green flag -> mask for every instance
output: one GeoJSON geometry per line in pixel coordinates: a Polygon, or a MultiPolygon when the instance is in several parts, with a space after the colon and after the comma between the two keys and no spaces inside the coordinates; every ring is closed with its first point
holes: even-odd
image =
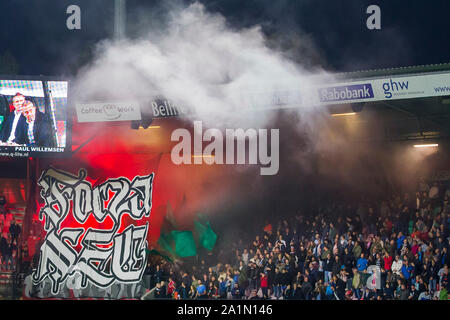
{"type": "Polygon", "coordinates": [[[210,251],[214,248],[217,238],[217,236],[210,226],[209,222],[206,222],[206,226],[199,222],[200,221],[195,221],[194,223],[196,231],[198,235],[199,241],[202,246],[209,251],[210,251]]]}
{"type": "Polygon", "coordinates": [[[178,256],[183,257],[195,256],[197,253],[196,247],[192,232],[190,231],[173,231],[172,230],[171,235],[174,240],[175,244],[175,251],[178,256]]]}
{"type": "Polygon", "coordinates": [[[166,250],[168,252],[172,255],[175,255],[174,247],[175,241],[171,233],[161,233],[161,234],[158,240],[158,243],[162,249],[166,250]]]}

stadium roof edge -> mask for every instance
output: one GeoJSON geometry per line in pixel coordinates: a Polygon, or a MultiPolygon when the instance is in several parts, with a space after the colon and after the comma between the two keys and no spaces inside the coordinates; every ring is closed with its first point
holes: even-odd
{"type": "Polygon", "coordinates": [[[443,72],[450,71],[450,63],[442,63],[440,64],[433,64],[425,65],[409,66],[390,68],[377,69],[371,70],[366,70],[347,72],[341,72],[333,74],[335,77],[349,80],[354,79],[373,78],[386,76],[401,75],[421,74],[426,73],[439,72],[443,72]]]}

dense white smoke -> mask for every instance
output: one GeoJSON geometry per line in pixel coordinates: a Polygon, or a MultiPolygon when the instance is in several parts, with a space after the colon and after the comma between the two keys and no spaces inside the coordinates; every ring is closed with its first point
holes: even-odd
{"type": "MultiPolygon", "coordinates": [[[[225,18],[220,15],[208,13],[200,3],[194,3],[188,7],[171,12],[169,20],[162,30],[149,30],[145,37],[134,40],[125,40],[117,42],[107,41],[99,45],[94,62],[80,72],[75,82],[75,100],[90,101],[100,101],[120,99],[133,99],[146,97],[163,96],[180,105],[184,105],[195,109],[195,119],[203,121],[206,126],[221,127],[265,127],[273,113],[263,112],[241,113],[248,107],[268,106],[271,102],[271,93],[277,90],[298,90],[311,84],[311,74],[300,66],[284,58],[281,53],[270,49],[266,45],[263,34],[258,26],[242,30],[234,30],[227,26],[225,18]]],[[[325,72],[317,71],[316,76],[327,77],[325,72]]]]}
{"type": "MultiPolygon", "coordinates": [[[[329,117],[328,108],[304,104],[287,112],[280,113],[257,110],[249,111],[250,107],[269,106],[273,103],[271,93],[287,90],[299,92],[303,101],[309,101],[306,95],[318,92],[305,90],[318,84],[333,81],[333,76],[320,69],[314,70],[309,64],[310,58],[305,56],[305,66],[301,65],[302,57],[296,56],[294,64],[282,52],[268,48],[264,35],[259,27],[237,30],[230,27],[223,16],[206,12],[201,4],[195,3],[189,7],[172,10],[167,20],[158,27],[146,31],[140,30],[138,39],[128,39],[120,41],[105,41],[98,45],[93,62],[80,71],[74,82],[73,99],[84,102],[147,99],[157,96],[161,96],[171,100],[177,105],[186,105],[196,110],[190,120],[201,120],[205,127],[220,128],[280,128],[280,170],[276,176],[260,176],[258,171],[248,169],[256,166],[232,166],[234,172],[224,170],[220,180],[215,176],[204,182],[206,188],[201,200],[207,203],[207,194],[226,181],[230,182],[228,190],[220,194],[221,201],[229,207],[229,198],[239,204],[249,204],[248,216],[254,219],[250,204],[263,205],[257,209],[267,210],[273,216],[272,210],[296,210],[313,196],[321,196],[320,188],[335,196],[338,191],[344,194],[380,193],[395,185],[413,185],[411,181],[423,162],[423,157],[414,161],[398,152],[387,150],[384,144],[377,147],[368,140],[382,138],[380,129],[381,119],[376,121],[366,108],[355,120],[329,117]],[[411,165],[405,166],[405,161],[411,165]]],[[[218,199],[211,196],[211,208],[220,207],[218,199]]],[[[304,47],[312,46],[311,40],[306,38],[304,47]]],[[[242,217],[247,216],[239,210],[237,216],[242,217]]]]}

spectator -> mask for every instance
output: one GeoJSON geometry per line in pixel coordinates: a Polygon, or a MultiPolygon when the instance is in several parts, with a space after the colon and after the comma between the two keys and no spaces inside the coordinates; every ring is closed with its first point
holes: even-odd
{"type": "Polygon", "coordinates": [[[402,260],[400,260],[400,256],[398,255],[396,255],[395,260],[392,265],[392,271],[396,277],[400,277],[403,264],[402,260]]]}
{"type": "Polygon", "coordinates": [[[199,299],[206,299],[207,297],[206,293],[206,288],[205,284],[203,284],[201,280],[198,280],[198,286],[196,287],[197,297],[199,299]]]}
{"type": "Polygon", "coordinates": [[[13,218],[10,225],[9,230],[9,232],[11,236],[13,243],[15,240],[16,245],[18,245],[18,239],[21,232],[21,228],[16,222],[15,218],[13,218]]]}
{"type": "Polygon", "coordinates": [[[362,249],[360,245],[359,246],[359,242],[356,242],[354,247],[353,248],[352,252],[353,252],[355,260],[359,259],[361,255],[362,249]]]}
{"type": "MultiPolygon", "coordinates": [[[[383,200],[377,205],[350,206],[326,205],[318,211],[317,215],[297,215],[291,221],[287,219],[269,222],[272,227],[270,231],[261,230],[260,234],[251,234],[247,243],[238,238],[228,251],[220,247],[216,265],[211,265],[201,258],[201,264],[192,266],[192,273],[180,273],[180,280],[171,270],[168,289],[171,293],[171,280],[180,285],[177,290],[178,297],[185,300],[186,289],[194,285],[194,290],[188,290],[187,297],[201,298],[203,290],[199,284],[205,285],[206,298],[242,298],[307,299],[337,299],[341,300],[358,299],[370,300],[391,299],[417,300],[426,296],[428,291],[436,292],[435,296],[446,296],[448,291],[448,273],[444,267],[448,262],[448,207],[444,203],[442,194],[430,200],[429,195],[421,192],[412,197],[395,195],[391,198],[383,200]],[[373,271],[369,266],[376,266],[380,273],[380,289],[370,289],[367,282],[373,271]]],[[[167,272],[157,266],[159,279],[165,279],[167,272]]]]}
{"type": "Polygon", "coordinates": [[[375,296],[375,295],[374,291],[369,289],[370,288],[365,288],[365,289],[362,295],[361,300],[374,300],[375,296]]]}
{"type": "Polygon", "coordinates": [[[188,293],[189,299],[196,299],[197,297],[197,291],[195,286],[193,285],[192,284],[188,293]]]}
{"type": "Polygon", "coordinates": [[[403,262],[402,269],[401,267],[401,272],[403,276],[406,280],[409,280],[413,271],[414,268],[410,264],[407,259],[404,259],[403,262]]]}
{"type": "Polygon", "coordinates": [[[409,299],[410,293],[408,289],[407,289],[405,284],[403,283],[402,282],[401,286],[399,298],[399,300],[407,300],[409,299]]]}
{"type": "Polygon", "coordinates": [[[179,299],[183,299],[184,300],[189,298],[189,291],[187,286],[185,282],[181,282],[181,284],[177,289],[179,299]]]}
{"type": "Polygon", "coordinates": [[[235,283],[233,289],[232,287],[231,293],[232,299],[236,300],[240,300],[242,297],[242,293],[238,283],[235,283]]]}
{"type": "Polygon", "coordinates": [[[2,255],[3,265],[8,270],[13,269],[14,267],[14,263],[13,254],[14,246],[11,237],[11,235],[8,235],[8,240],[4,237],[3,236],[0,240],[0,251],[2,255]]]}
{"type": "Polygon", "coordinates": [[[358,271],[362,272],[363,271],[367,269],[367,260],[366,258],[365,260],[364,253],[362,253],[360,259],[358,259],[357,264],[358,271]]]}
{"type": "Polygon", "coordinates": [[[264,299],[267,299],[268,297],[268,279],[267,274],[263,273],[261,273],[261,277],[260,279],[262,294],[264,299]]]}
{"type": "Polygon", "coordinates": [[[393,259],[390,255],[388,251],[385,251],[383,259],[384,261],[384,269],[387,271],[391,270],[392,262],[393,264],[393,259]]]}
{"type": "Polygon", "coordinates": [[[168,297],[171,297],[175,291],[176,287],[176,283],[175,282],[172,278],[173,277],[169,277],[169,280],[167,288],[167,293],[168,297]]]}
{"type": "Polygon", "coordinates": [[[331,277],[332,273],[332,270],[334,262],[331,256],[331,253],[327,253],[326,258],[323,262],[324,277],[324,281],[327,282],[328,282],[331,277]]]}
{"type": "MultiPolygon", "coordinates": [[[[6,204],[7,204],[6,199],[4,195],[0,195],[0,214],[3,214],[4,216],[4,220],[6,220],[8,211],[6,204]]],[[[4,230],[0,230],[1,232],[4,230]]]]}
{"type": "Polygon", "coordinates": [[[155,298],[158,299],[163,298],[164,296],[162,292],[161,285],[161,284],[159,281],[157,284],[156,282],[155,294],[155,298]]]}
{"type": "Polygon", "coordinates": [[[393,289],[390,282],[387,282],[383,291],[383,295],[385,300],[389,300],[393,299],[394,293],[393,294],[393,289]]]}

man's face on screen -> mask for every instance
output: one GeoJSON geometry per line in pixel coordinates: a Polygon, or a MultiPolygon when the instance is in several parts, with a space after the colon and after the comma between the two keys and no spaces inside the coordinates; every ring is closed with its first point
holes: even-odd
{"type": "Polygon", "coordinates": [[[13,105],[16,111],[20,112],[21,110],[22,112],[22,108],[25,101],[25,97],[20,95],[16,96],[14,96],[12,100],[13,101],[13,105]]]}
{"type": "Polygon", "coordinates": [[[34,121],[36,116],[36,109],[32,103],[28,101],[24,104],[23,109],[22,111],[28,122],[34,121]]]}

